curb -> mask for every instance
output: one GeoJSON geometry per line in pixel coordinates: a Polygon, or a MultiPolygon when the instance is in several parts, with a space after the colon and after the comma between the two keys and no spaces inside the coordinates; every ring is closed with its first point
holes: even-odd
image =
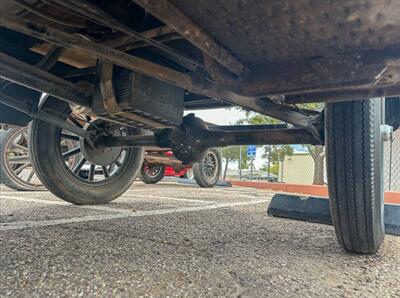
{"type": "MultiPolygon", "coordinates": [[[[294,219],[317,223],[328,224],[332,225],[331,213],[330,212],[329,202],[328,198],[291,195],[285,194],[275,194],[272,199],[267,210],[267,214],[274,216],[294,219]]],[[[384,211],[385,229],[386,234],[399,235],[400,237],[400,205],[385,203],[384,211]]]]}
{"type": "MultiPolygon", "coordinates": [[[[258,182],[240,181],[230,180],[233,186],[249,187],[259,189],[265,189],[277,191],[282,192],[291,193],[304,194],[309,196],[328,197],[328,190],[327,186],[319,185],[309,185],[295,184],[285,183],[263,182],[258,182]]],[[[400,192],[385,191],[385,203],[396,204],[400,204],[400,192]]]]}

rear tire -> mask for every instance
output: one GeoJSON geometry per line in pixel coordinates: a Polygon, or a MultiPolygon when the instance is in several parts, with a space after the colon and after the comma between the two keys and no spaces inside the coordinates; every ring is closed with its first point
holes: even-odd
{"type": "Polygon", "coordinates": [[[140,173],[140,180],[146,184],[155,184],[157,183],[164,178],[165,169],[165,165],[147,165],[143,163],[140,173]]]}
{"type": "Polygon", "coordinates": [[[217,148],[211,148],[206,152],[205,156],[202,160],[197,163],[193,164],[193,172],[194,178],[198,185],[204,188],[210,188],[214,186],[219,180],[221,172],[222,162],[221,154],[217,148]]]}
{"type": "Polygon", "coordinates": [[[375,253],[379,248],[384,240],[383,195],[383,172],[382,143],[380,129],[382,114],[381,108],[383,103],[381,99],[373,99],[369,100],[355,101],[337,103],[328,103],[326,109],[326,136],[328,180],[329,194],[332,218],[339,243],[347,250],[351,252],[368,254],[375,253]]]}

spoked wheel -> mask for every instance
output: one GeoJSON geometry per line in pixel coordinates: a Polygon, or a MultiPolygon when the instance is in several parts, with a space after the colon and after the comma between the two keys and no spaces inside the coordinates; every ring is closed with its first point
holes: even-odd
{"type": "Polygon", "coordinates": [[[29,154],[28,146],[29,142],[28,133],[28,127],[24,127],[20,128],[11,128],[0,133],[0,173],[1,181],[7,186],[13,189],[21,191],[36,191],[45,190],[45,188],[37,176],[33,167],[32,166],[29,154]]]}
{"type": "MultiPolygon", "coordinates": [[[[92,148],[86,141],[70,132],[61,129],[51,124],[38,120],[33,120],[31,130],[31,151],[32,159],[38,174],[45,185],[52,193],[66,201],[77,204],[101,204],[109,202],[117,198],[129,188],[142,164],[143,154],[143,148],[92,148]],[[74,142],[74,147],[67,151],[63,150],[63,144],[68,141],[74,142]],[[71,158],[78,161],[71,163],[71,158]]],[[[103,133],[116,136],[134,135],[141,134],[143,130],[111,125],[99,119],[95,120],[89,117],[72,114],[68,111],[66,115],[67,121],[86,130],[99,130],[103,133]]]]}
{"type": "Polygon", "coordinates": [[[220,176],[221,170],[221,156],[219,150],[215,148],[210,148],[206,153],[203,159],[199,162],[193,165],[193,170],[194,178],[199,186],[207,188],[213,187],[218,181],[220,176]]]}
{"type": "Polygon", "coordinates": [[[367,100],[328,104],[326,110],[326,135],[328,178],[328,183],[332,217],[338,240],[346,250],[358,253],[373,253],[377,251],[384,239],[383,196],[383,173],[382,142],[380,128],[382,121],[381,109],[383,104],[381,99],[367,100]]]}
{"type": "Polygon", "coordinates": [[[165,165],[151,164],[144,162],[140,173],[140,178],[144,183],[149,184],[154,184],[158,182],[162,179],[163,179],[165,171],[165,165]]]}

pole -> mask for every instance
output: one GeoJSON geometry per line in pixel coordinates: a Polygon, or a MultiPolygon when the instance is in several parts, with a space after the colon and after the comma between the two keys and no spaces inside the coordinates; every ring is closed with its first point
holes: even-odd
{"type": "Polygon", "coordinates": [[[393,140],[393,136],[390,141],[390,150],[389,159],[390,157],[389,164],[389,187],[388,185],[389,189],[388,188],[389,192],[391,190],[392,174],[392,152],[393,140]]]}
{"type": "Polygon", "coordinates": [[[251,158],[250,171],[250,181],[254,180],[253,179],[253,160],[255,159],[251,158]]]}
{"type": "Polygon", "coordinates": [[[241,169],[243,157],[242,154],[242,145],[240,145],[239,148],[240,152],[239,153],[239,167],[238,165],[239,171],[239,181],[241,181],[242,177],[242,167],[241,169]]]}
{"type": "Polygon", "coordinates": [[[268,171],[267,178],[269,182],[270,180],[270,159],[271,149],[271,145],[268,145],[268,158],[267,163],[268,161],[267,169],[268,167],[268,171]]]}

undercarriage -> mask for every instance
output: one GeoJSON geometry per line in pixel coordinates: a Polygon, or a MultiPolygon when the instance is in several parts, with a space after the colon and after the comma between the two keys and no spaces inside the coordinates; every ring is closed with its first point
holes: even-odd
{"type": "Polygon", "coordinates": [[[172,150],[178,161],[189,165],[201,160],[209,148],[234,145],[295,144],[327,145],[329,182],[332,212],[339,241],[347,250],[365,253],[376,252],[383,238],[381,210],[383,199],[381,167],[381,141],[400,125],[400,57],[400,4],[395,1],[360,0],[314,1],[244,1],[118,0],[114,1],[64,0],[3,0],[0,5],[0,123],[23,126],[31,122],[31,155],[38,175],[48,189],[66,201],[78,204],[101,204],[115,199],[129,187],[141,166],[143,157],[143,147],[155,146],[164,150],[172,150]],[[235,106],[279,120],[279,124],[218,126],[204,121],[193,114],[184,115],[184,111],[235,106]],[[368,210],[349,216],[342,214],[343,210],[368,210]],[[326,103],[322,108],[310,109],[308,103],[326,103]],[[363,187],[362,196],[355,195],[351,187],[363,187]],[[85,165],[89,167],[85,177],[79,174],[85,165]],[[96,180],[97,169],[101,170],[102,180],[96,180]],[[72,142],[74,148],[66,150],[66,142],[72,142]]]}

